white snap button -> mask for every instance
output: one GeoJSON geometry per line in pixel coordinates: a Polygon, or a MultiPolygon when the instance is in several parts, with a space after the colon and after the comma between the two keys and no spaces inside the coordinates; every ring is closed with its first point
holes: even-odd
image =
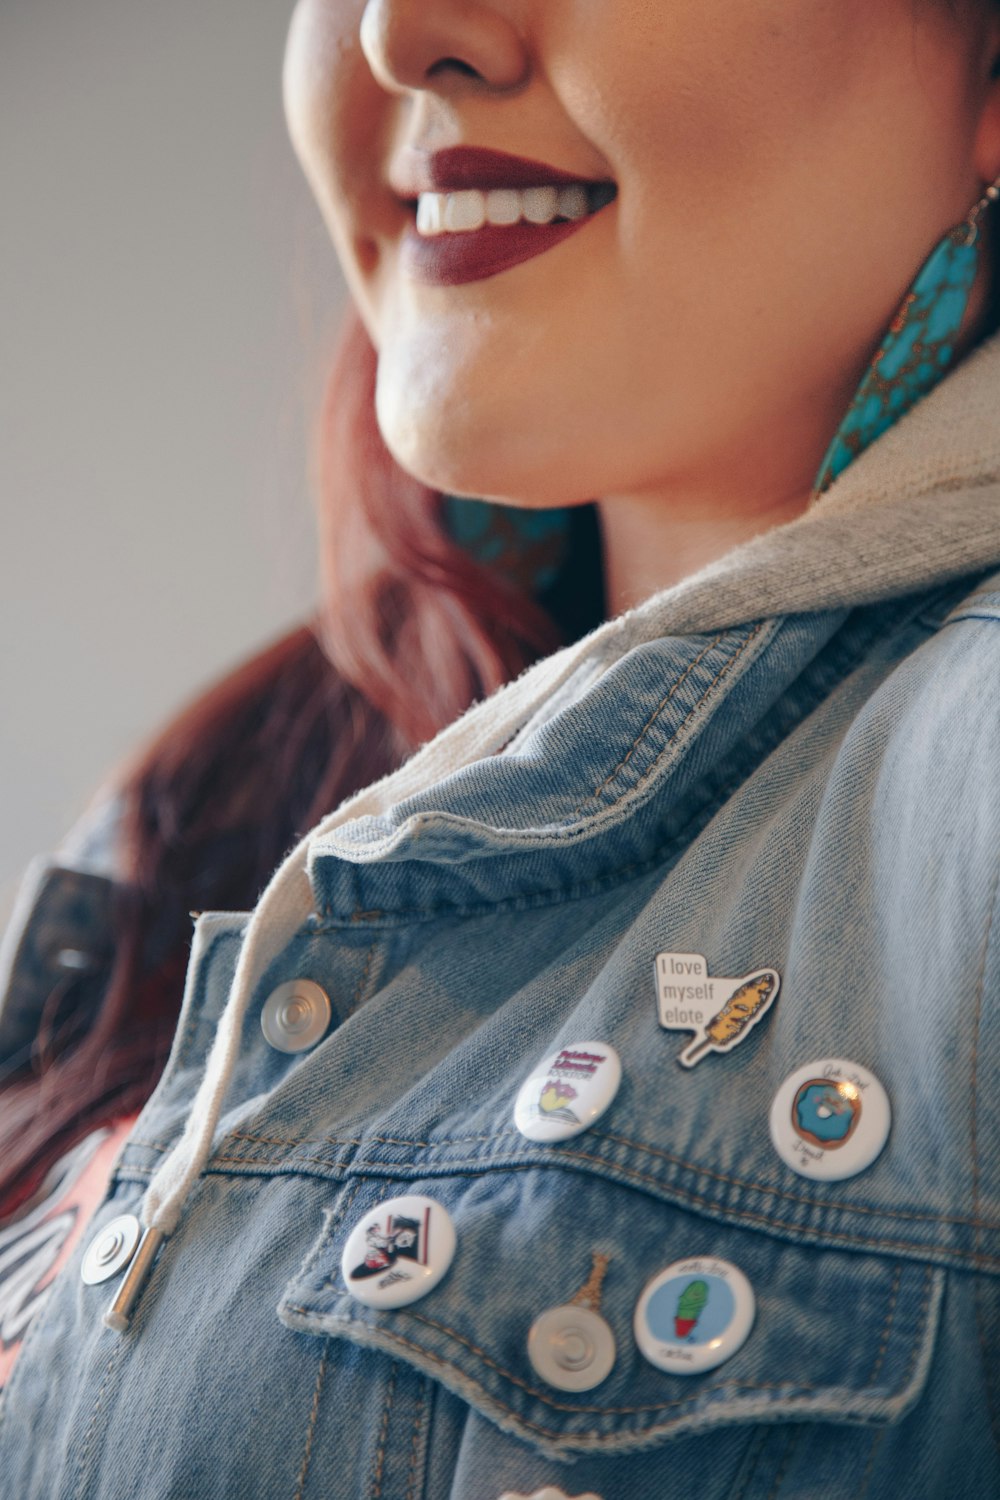
{"type": "Polygon", "coordinates": [[[786,1078],[775,1095],[770,1112],[770,1132],[773,1145],[784,1162],[803,1177],[832,1182],[850,1177],[864,1171],[878,1156],[886,1143],[891,1123],[890,1101],[880,1081],[867,1069],[848,1060],[825,1058],[805,1065],[786,1078]]]}
{"type": "Polygon", "coordinates": [[[522,1135],[533,1142],[552,1142],[570,1138],[588,1128],[605,1112],[617,1093],[621,1079],[621,1063],[616,1051],[605,1043],[586,1041],[565,1047],[545,1058],[519,1090],[514,1111],[515,1124],[522,1135]]]}
{"type": "Polygon", "coordinates": [[[123,1215],[109,1222],[90,1242],[81,1265],[81,1277],[85,1284],[95,1285],[109,1279],[125,1268],[133,1256],[141,1235],[141,1227],[137,1218],[132,1215],[123,1215]]]}
{"type": "Polygon", "coordinates": [[[266,1040],[274,1049],[287,1053],[297,1053],[313,1047],[325,1034],[329,1027],[332,1011],[328,996],[319,984],[309,980],[298,979],[278,986],[269,997],[261,1012],[261,1027],[266,1040]]]}
{"type": "Polygon", "coordinates": [[[456,1249],[456,1235],[450,1215],[438,1202],[422,1195],[408,1195],[381,1202],[355,1226],[345,1245],[341,1266],[344,1280],[353,1297],[366,1305],[380,1309],[398,1308],[420,1299],[437,1286],[449,1268],[456,1249]]]}
{"type": "Polygon", "coordinates": [[[545,1382],[558,1390],[580,1392],[590,1390],[602,1382],[614,1367],[616,1351],[614,1336],[610,1327],[600,1315],[582,1306],[568,1304],[549,1309],[538,1317],[529,1331],[527,1348],[532,1367],[545,1382]]]}
{"type": "Polygon", "coordinates": [[[755,1297],[746,1276],[732,1264],[709,1256],[675,1262],[656,1275],[645,1287],[634,1313],[634,1335],[640,1351],[650,1363],[675,1375],[694,1375],[712,1369],[734,1355],[748,1338],[755,1316],[755,1297]]]}

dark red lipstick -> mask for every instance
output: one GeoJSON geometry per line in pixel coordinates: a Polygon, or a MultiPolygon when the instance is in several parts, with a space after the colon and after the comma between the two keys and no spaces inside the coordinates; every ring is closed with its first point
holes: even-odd
{"type": "Polygon", "coordinates": [[[395,166],[389,182],[398,195],[414,204],[421,193],[444,193],[475,189],[485,192],[499,188],[516,189],[547,186],[580,186],[587,193],[588,213],[576,219],[558,218],[544,225],[522,221],[512,225],[485,224],[479,229],[426,236],[418,233],[414,223],[405,232],[402,250],[403,269],[414,279],[429,285],[455,285],[491,276],[544,252],[588,224],[617,194],[613,181],[597,181],[542,162],[487,149],[458,146],[431,154],[411,152],[395,166]]]}

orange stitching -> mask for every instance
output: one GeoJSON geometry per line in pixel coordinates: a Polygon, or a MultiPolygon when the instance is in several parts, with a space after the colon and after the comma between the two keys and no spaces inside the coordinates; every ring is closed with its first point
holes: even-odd
{"type": "Polygon", "coordinates": [[[425,1378],[421,1383],[420,1391],[413,1428],[407,1486],[405,1500],[414,1500],[416,1489],[419,1445],[427,1397],[427,1382],[425,1378]]]}
{"type": "MultiPolygon", "coordinates": [[[[781,1226],[792,1228],[799,1234],[815,1239],[833,1239],[852,1244],[872,1244],[885,1248],[918,1251],[926,1255],[928,1247],[905,1241],[895,1241],[878,1238],[872,1240],[831,1230],[814,1230],[796,1226],[781,1226]]],[[[597,1162],[603,1165],[614,1165],[616,1170],[658,1187],[658,1180],[652,1176],[615,1164],[606,1164],[602,1158],[579,1152],[573,1153],[566,1152],[562,1154],[584,1160],[597,1162]]],[[[724,1213],[774,1228],[774,1220],[765,1215],[738,1208],[727,1208],[724,1213]]],[[[674,1185],[670,1191],[689,1202],[702,1206],[719,1207],[694,1194],[688,1193],[674,1185]]],[[[980,1257],[950,1247],[932,1246],[939,1253],[975,1260],[980,1257]]],[[[994,1257],[982,1257],[986,1263],[993,1263],[994,1257]]]]}
{"type": "MultiPolygon", "coordinates": [[[[557,1401],[553,1401],[543,1392],[527,1383],[511,1371],[499,1365],[482,1349],[445,1323],[440,1323],[423,1313],[418,1313],[412,1307],[409,1315],[418,1323],[426,1323],[427,1328],[438,1329],[439,1334],[446,1334],[458,1344],[465,1344],[466,1349],[502,1376],[534,1397],[539,1398],[562,1412],[614,1412],[620,1414],[630,1412],[657,1412],[661,1406],[643,1407],[562,1406],[557,1401]]],[[[873,1372],[861,1389],[866,1392],[876,1383],[888,1343],[903,1274],[903,1266],[899,1267],[890,1293],[882,1345],[873,1372]]],[[[820,1391],[821,1387],[797,1379],[796,1382],[783,1382],[787,1386],[798,1391],[820,1391]]],[[[921,1318],[927,1317],[927,1306],[931,1287],[927,1285],[933,1272],[928,1271],[925,1280],[924,1301],[921,1306],[921,1318]]],[[[783,1386],[754,1386],[748,1383],[748,1388],[766,1391],[780,1391],[783,1386]]],[[[714,1386],[715,1391],[724,1391],[724,1386],[714,1386]]]]}
{"type": "Polygon", "coordinates": [[[102,1399],[117,1358],[126,1345],[126,1340],[121,1338],[106,1368],[101,1385],[96,1396],[91,1418],[77,1467],[77,1479],[76,1500],[82,1496],[86,1479],[85,1467],[95,1428],[102,1399]]]}
{"type": "MultiPolygon", "coordinates": [[[[721,1390],[774,1392],[809,1391],[823,1389],[803,1382],[788,1382],[777,1384],[746,1382],[735,1383],[723,1382],[700,1389],[697,1394],[671,1401],[638,1406],[614,1407],[582,1404],[574,1406],[556,1401],[499,1366],[487,1356],[483,1355],[484,1361],[512,1383],[554,1410],[578,1415],[588,1413],[625,1416],[660,1411],[669,1411],[721,1390]]],[[[464,1379],[471,1379],[461,1367],[401,1334],[379,1325],[376,1332],[387,1340],[414,1351],[434,1364],[453,1371],[464,1379]]],[[[533,1423],[498,1398],[484,1391],[488,1398],[518,1420],[546,1435],[557,1436],[565,1435],[533,1423]]],[[[314,1311],[288,1302],[287,1309],[309,1318],[316,1316],[314,1311]]],[[[471,1352],[478,1353],[476,1347],[456,1334],[456,1340],[467,1345],[471,1352]]],[[[443,1325],[433,1325],[449,1335],[453,1332],[443,1325]]],[[[355,1321],[347,1317],[336,1320],[346,1324],[355,1321]]],[[[596,1432],[582,1435],[601,1436],[596,1432]]],[[[370,1325],[361,1324],[368,1331],[370,1325]]],[[[475,1381],[480,1390],[485,1389],[475,1381]]]]}
{"type": "MultiPolygon", "coordinates": [[[[624,757],[595,789],[574,811],[573,816],[578,816],[589,802],[593,802],[626,765],[645,736],[662,711],[679,690],[687,679],[704,658],[712,652],[724,638],[727,632],[722,631],[708,644],[688,666],[673,684],[647,719],[624,757]]],[[[704,699],[704,693],[683,721],[678,730],[704,699]]],[[[718,674],[705,692],[707,693],[718,678],[718,674]]]]}
{"type": "Polygon", "coordinates": [[[769,1437],[773,1435],[775,1429],[769,1425],[761,1424],[754,1437],[752,1429],[742,1468],[743,1480],[738,1493],[731,1496],[729,1500],[746,1500],[750,1485],[756,1475],[764,1448],[769,1437]]]}
{"type": "MultiPolygon", "coordinates": [[[[592,1135],[642,1154],[666,1161],[698,1176],[804,1207],[838,1211],[922,1223],[944,1223],[991,1229],[1000,1228],[1000,1221],[959,1215],[949,1215],[882,1208],[849,1200],[820,1200],[699,1165],[659,1147],[609,1132],[594,1129],[592,1135]]],[[[362,1146],[370,1144],[388,1144],[434,1151],[439,1147],[520,1138],[519,1131],[506,1130],[456,1137],[444,1137],[429,1141],[379,1136],[356,1138],[324,1137],[281,1140],[233,1132],[226,1138],[291,1148],[305,1144],[324,1146],[362,1146]]],[[[503,1168],[468,1157],[457,1163],[449,1162],[449,1166],[477,1165],[484,1170],[502,1170],[509,1166],[549,1170],[550,1163],[533,1160],[504,1164],[503,1168]]],[[[561,1148],[550,1164],[557,1165],[559,1158],[573,1160],[581,1154],[561,1148]]],[[[264,1165],[241,1157],[213,1157],[217,1161],[231,1161],[246,1165],[264,1165]]],[[[600,1157],[586,1156],[585,1160],[594,1160],[617,1170],[628,1170],[600,1157]]],[[[330,1166],[335,1164],[321,1159],[298,1157],[301,1161],[330,1166]]],[[[385,1165],[364,1157],[353,1165],[385,1165]]],[[[647,1181],[659,1183],[660,1179],[649,1176],[647,1181]]],[[[696,1197],[692,1201],[707,1201],[696,1197]]]]}
{"type": "MultiPolygon", "coordinates": [[[[418,1147],[424,1149],[429,1149],[436,1143],[417,1140],[374,1136],[359,1138],[344,1138],[334,1137],[282,1139],[264,1137],[236,1132],[231,1132],[227,1139],[290,1147],[306,1144],[336,1146],[340,1145],[359,1146],[369,1142],[418,1147]]],[[[479,1137],[459,1138],[460,1141],[467,1139],[479,1140],[493,1138],[488,1135],[479,1137]]],[[[512,1135],[517,1132],[505,1132],[512,1135]]]]}
{"type": "MultiPolygon", "coordinates": [[[[339,1207],[329,1211],[323,1231],[314,1249],[303,1264],[298,1274],[297,1279],[308,1274],[332,1241],[336,1226],[342,1223],[363,1185],[362,1179],[357,1179],[351,1192],[344,1190],[339,1207]]],[[[323,1284],[332,1284],[331,1278],[323,1278],[323,1284]]]]}
{"type": "Polygon", "coordinates": [[[783,1483],[796,1448],[802,1436],[802,1429],[797,1429],[788,1435],[787,1444],[782,1462],[766,1500],[775,1500],[783,1483]]]}
{"type": "Polygon", "coordinates": [[[380,1500],[382,1493],[382,1479],[390,1412],[394,1398],[396,1377],[398,1368],[397,1364],[392,1362],[386,1401],[383,1413],[379,1437],[379,1445],[376,1456],[375,1469],[371,1494],[371,1500],[380,1500]]]}
{"type": "MultiPolygon", "coordinates": [[[[784,1393],[786,1400],[795,1401],[795,1393],[827,1389],[802,1382],[767,1383],[753,1382],[724,1382],[701,1388],[697,1394],[662,1403],[628,1407],[590,1406],[584,1405],[572,1406],[552,1400],[544,1393],[534,1390],[511,1374],[510,1381],[555,1410],[579,1415],[590,1412],[611,1416],[625,1416],[660,1411],[664,1413],[691,1404],[719,1391],[784,1393]]],[[[385,1341],[413,1351],[431,1364],[452,1372],[466,1381],[473,1379],[461,1367],[397,1332],[379,1326],[376,1331],[385,1341]]],[[[565,1439],[565,1432],[547,1428],[529,1419],[477,1383],[473,1382],[487,1399],[523,1426],[548,1438],[565,1439]]],[[[620,1434],[592,1430],[569,1434],[574,1438],[593,1438],[613,1443],[620,1434]]],[[[287,1304],[290,1311],[299,1313],[307,1318],[315,1315],[311,1310],[292,1304],[287,1304]]],[[[502,1376],[508,1373],[487,1358],[485,1362],[492,1365],[502,1376]]],[[[349,1317],[335,1320],[346,1324],[354,1322],[349,1317]]],[[[647,1436],[656,1429],[646,1429],[643,1435],[647,1436]]],[[[442,1325],[438,1325],[446,1333],[451,1331],[442,1325]]],[[[372,1331],[368,1325],[362,1324],[366,1331],[372,1331]]]]}
{"type": "Polygon", "coordinates": [[[874,1435],[872,1447],[856,1500],[863,1500],[868,1491],[874,1469],[875,1461],[886,1432],[886,1428],[882,1427],[874,1435]]]}
{"type": "Polygon", "coordinates": [[[888,1348],[889,1340],[903,1272],[903,1266],[897,1266],[891,1291],[890,1300],[881,1340],[876,1356],[875,1363],[867,1383],[868,1386],[873,1386],[880,1372],[888,1348]]]}
{"type": "MultiPolygon", "coordinates": [[[[822,1228],[814,1229],[778,1223],[779,1231],[791,1231],[813,1242],[837,1241],[850,1245],[902,1251],[926,1257],[928,1253],[950,1257],[959,1263],[1000,1267],[1000,1257],[937,1244],[926,1245],[916,1242],[850,1234],[822,1228]]],[[[721,1208],[709,1200],[671,1185],[669,1192],[685,1202],[700,1208],[710,1208],[730,1219],[760,1224],[773,1232],[777,1222],[767,1215],[740,1208],[721,1208]]],[[[662,1190],[662,1185],[657,1178],[585,1153],[561,1152],[563,1159],[590,1161],[609,1166],[625,1176],[662,1190]]],[[[254,1171],[264,1171],[271,1163],[256,1163],[243,1158],[215,1156],[207,1170],[220,1163],[229,1163],[254,1171]]],[[[468,1160],[448,1163],[452,1173],[480,1168],[481,1164],[475,1157],[468,1160]]],[[[503,1169],[517,1171],[538,1169],[538,1162],[511,1162],[503,1169]]],[[[296,1162],[302,1164],[312,1164],[330,1169],[329,1159],[298,1156],[296,1162]]],[[[381,1166],[385,1164],[356,1159],[352,1166],[381,1166]]]]}
{"type": "Polygon", "coordinates": [[[979,1225],[989,1228],[1000,1227],[1000,1223],[963,1216],[921,1213],[877,1207],[847,1200],[819,1200],[698,1165],[658,1147],[596,1129],[593,1134],[647,1155],[660,1158],[696,1175],[806,1207],[828,1209],[832,1207],[852,1213],[922,1222],[962,1224],[973,1228],[979,1225]]]}
{"type": "MultiPolygon", "coordinates": [[[[934,1267],[928,1267],[925,1273],[924,1288],[920,1308],[919,1317],[921,1328],[926,1324],[927,1311],[934,1284],[934,1267]]],[[[920,1340],[915,1340],[909,1361],[901,1383],[901,1388],[905,1388],[911,1378],[921,1350],[921,1344],[920,1340]]]]}
{"type": "Polygon", "coordinates": [[[319,1400],[324,1379],[331,1340],[328,1336],[324,1342],[324,1347],[317,1378],[307,1432],[305,1450],[297,1484],[294,1500],[302,1500],[304,1485],[308,1470],[318,1413],[319,1400]]]}

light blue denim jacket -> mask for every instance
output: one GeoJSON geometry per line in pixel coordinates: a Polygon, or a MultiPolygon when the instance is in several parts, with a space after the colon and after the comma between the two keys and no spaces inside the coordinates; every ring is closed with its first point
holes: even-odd
{"type": "MultiPolygon", "coordinates": [[[[768,613],[703,631],[620,633],[597,669],[576,670],[500,754],[476,756],[381,810],[346,819],[310,844],[307,913],[255,974],[212,1145],[123,1334],[101,1323],[114,1284],[83,1285],[78,1250],[30,1330],[0,1407],[0,1489],[13,1500],[112,1500],[231,1496],[259,1500],[491,1500],[543,1490],[615,1500],[842,1500],[985,1496],[1000,1493],[1000,859],[1000,511],[992,544],[960,569],[920,525],[898,543],[916,571],[853,554],[854,602],[768,613]],[[822,1055],[853,1058],[882,1080],[893,1106],[889,1143],[868,1170],[841,1182],[807,1181],[779,1159],[767,1129],[772,1096],[790,1072],[822,1055]],[[693,1255],[717,1256],[740,1267],[756,1293],[756,1324],[728,1361],[700,1376],[669,1375],[642,1358],[632,1334],[633,1308],[652,1274],[693,1255]],[[413,1191],[445,1205],[458,1232],[448,1275],[423,1299],[388,1312],[360,1305],[339,1271],[346,1236],[378,1202],[413,1191]],[[663,950],[705,954],[712,975],[779,970],[778,1002],[734,1051],[679,1068],[684,1037],[658,1025],[653,960],[663,950]],[[528,1141],[512,1122],[516,1092],[542,1056],[584,1038],[609,1041],[622,1057],[622,1085],[606,1113],[585,1132],[555,1145],[528,1141]],[[598,1256],[609,1258],[600,1307],[618,1345],[613,1371],[596,1389],[576,1395],[545,1384],[527,1358],[527,1332],[540,1313],[572,1299],[598,1256]],[[332,999],[332,1026],[312,1050],[288,1056],[264,1040],[260,1009],[280,982],[316,980],[332,999]]],[[[215,913],[198,920],[183,1011],[166,1071],[122,1152],[93,1229],[141,1206],[150,1180],[182,1134],[228,1002],[248,915],[215,913]]],[[[3,1046],[22,1045],[50,953],[102,943],[101,876],[51,872],[14,945],[13,982],[0,1017],[3,1046]]],[[[967,534],[959,502],[942,501],[935,524],[967,534]]]]}

